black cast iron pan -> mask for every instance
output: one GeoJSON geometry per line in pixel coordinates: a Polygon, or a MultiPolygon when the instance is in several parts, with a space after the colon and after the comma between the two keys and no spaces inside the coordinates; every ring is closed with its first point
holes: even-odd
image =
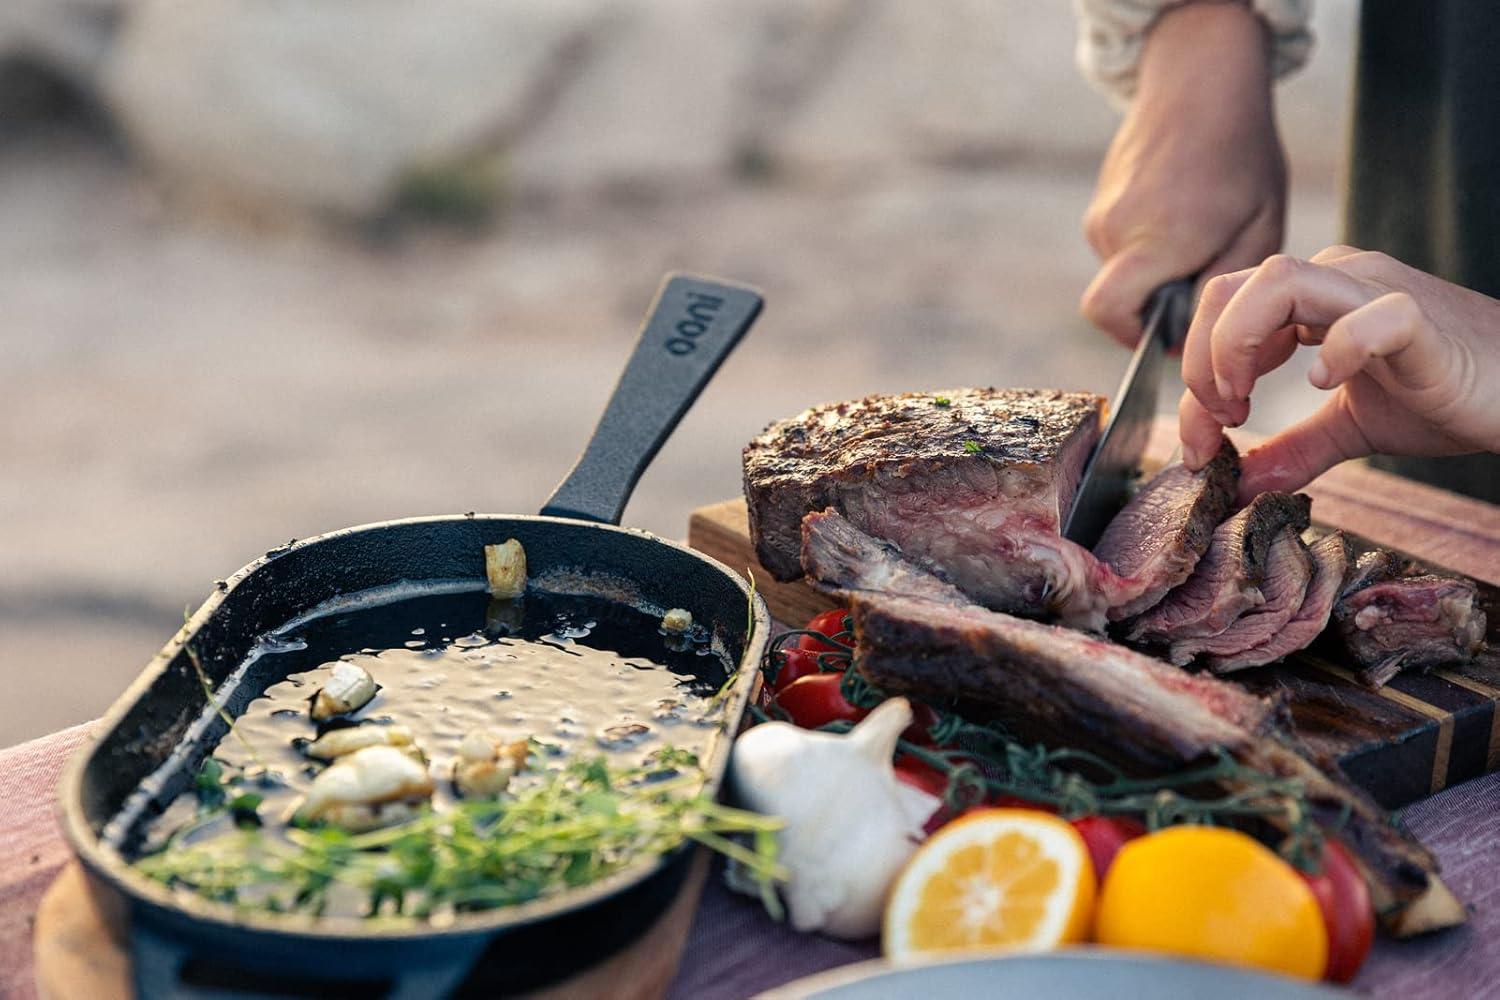
{"type": "Polygon", "coordinates": [[[664,608],[683,606],[711,628],[739,669],[727,705],[729,728],[704,759],[712,791],[722,782],[732,733],[744,710],[769,631],[769,614],[744,581],[723,565],[686,547],[617,524],[635,482],[716,369],[755,319],[763,301],[750,289],[688,276],[672,276],[662,285],[633,353],[589,445],[539,516],[466,514],[396,520],[338,531],[272,550],[222,583],[106,714],[96,739],[68,767],[61,790],[63,828],[115,933],[128,943],[139,996],[278,995],[437,997],[455,993],[494,996],[530,990],[590,966],[632,941],[670,904],[684,880],[691,853],[688,848],[586,887],[514,907],[460,916],[449,926],[388,927],[246,912],[173,892],[140,876],[101,835],[148,775],[162,805],[188,786],[198,765],[226,733],[184,651],[191,645],[225,706],[235,714],[277,678],[237,671],[258,638],[330,601],[357,601],[359,593],[423,581],[483,581],[483,546],[514,537],[523,543],[532,577],[566,579],[578,591],[664,608]]]}

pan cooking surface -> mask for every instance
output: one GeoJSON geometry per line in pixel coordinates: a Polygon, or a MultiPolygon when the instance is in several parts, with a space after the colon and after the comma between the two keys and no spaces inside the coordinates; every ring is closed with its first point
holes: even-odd
{"type": "MultiPolygon", "coordinates": [[[[508,740],[530,738],[539,743],[531,768],[514,778],[513,790],[538,781],[538,770],[556,770],[579,758],[605,758],[612,767],[636,767],[667,746],[705,756],[723,727],[722,705],[714,697],[729,675],[728,663],[699,625],[685,636],[662,633],[659,615],[600,598],[530,592],[520,601],[495,601],[482,591],[418,596],[307,621],[263,644],[252,668],[264,691],[250,702],[211,754],[225,777],[237,779],[227,792],[249,791],[263,798],[256,810],[265,830],[277,837],[323,765],[304,755],[305,744],[323,733],[355,724],[407,727],[427,757],[436,790],[431,802],[440,811],[456,801],[450,777],[457,748],[465,733],[483,728],[508,740]],[[373,700],[349,717],[318,724],[309,719],[309,702],[340,660],[366,669],[381,687],[373,700]]],[[[177,832],[177,844],[203,845],[234,831],[234,816],[223,811],[203,819],[198,792],[190,788],[123,838],[130,856],[159,850],[177,832]]],[[[332,900],[329,915],[360,916],[363,899],[332,900]]]]}

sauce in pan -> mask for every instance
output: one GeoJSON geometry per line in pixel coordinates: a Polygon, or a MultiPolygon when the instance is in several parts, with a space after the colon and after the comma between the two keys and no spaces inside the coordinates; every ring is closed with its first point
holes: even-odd
{"type": "MultiPolygon", "coordinates": [[[[484,592],[427,594],[307,620],[265,642],[247,677],[264,691],[249,703],[211,754],[225,778],[228,798],[247,791],[260,798],[254,813],[267,836],[285,839],[289,820],[325,763],[307,757],[305,747],[322,733],[349,726],[404,726],[425,755],[435,790],[430,803],[439,812],[457,801],[451,779],[459,742],[479,728],[505,740],[533,739],[528,766],[511,779],[510,795],[577,761],[603,759],[612,768],[639,768],[668,746],[705,757],[725,724],[717,693],[730,676],[730,665],[699,625],[681,635],[662,631],[659,614],[599,598],[531,592],[518,601],[494,601],[484,592]],[[310,702],[340,660],[366,669],[380,687],[373,700],[348,716],[316,724],[309,715],[310,702]]],[[[205,812],[198,790],[189,787],[153,816],[145,817],[121,841],[133,857],[181,847],[202,847],[238,832],[232,811],[205,812]]],[[[352,901],[347,915],[360,915],[352,901]]]]}

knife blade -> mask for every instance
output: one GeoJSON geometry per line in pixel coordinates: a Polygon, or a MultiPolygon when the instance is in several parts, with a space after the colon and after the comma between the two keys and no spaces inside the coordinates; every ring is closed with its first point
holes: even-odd
{"type": "Polygon", "coordinates": [[[1142,459],[1156,413],[1163,368],[1169,352],[1181,346],[1191,320],[1195,278],[1168,282],[1153,293],[1144,312],[1145,328],[1112,402],[1111,413],[1103,433],[1090,456],[1064,528],[1064,537],[1091,549],[1096,544],[1111,519],[1122,508],[1139,473],[1142,459]]]}

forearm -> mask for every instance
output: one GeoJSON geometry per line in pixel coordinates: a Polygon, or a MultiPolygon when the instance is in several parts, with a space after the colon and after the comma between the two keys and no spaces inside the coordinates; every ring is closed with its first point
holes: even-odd
{"type": "Polygon", "coordinates": [[[1085,76],[1118,103],[1126,104],[1148,81],[1152,50],[1170,49],[1174,60],[1196,60],[1212,75],[1215,59],[1228,55],[1241,59],[1254,52],[1268,80],[1293,71],[1305,62],[1312,43],[1308,25],[1310,0],[1074,0],[1081,21],[1076,58],[1085,76]],[[1161,44],[1167,34],[1173,36],[1171,45],[1161,44]]]}

